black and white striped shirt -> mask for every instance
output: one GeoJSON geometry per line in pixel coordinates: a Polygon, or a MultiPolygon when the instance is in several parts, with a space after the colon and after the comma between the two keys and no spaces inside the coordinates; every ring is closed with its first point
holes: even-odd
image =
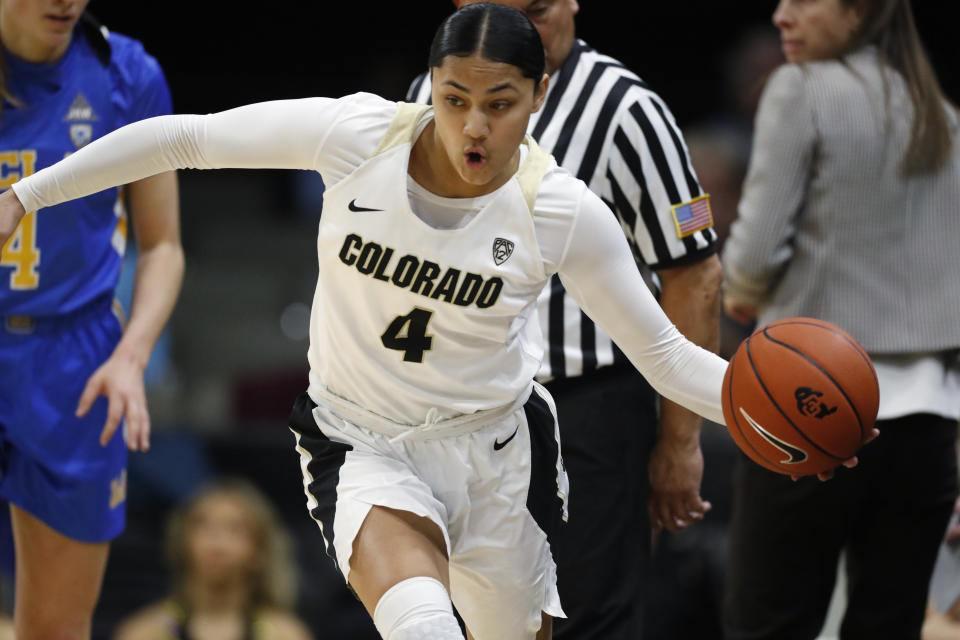
{"type": "MultiPolygon", "coordinates": [[[[716,252],[716,234],[711,226],[682,237],[672,208],[703,195],[679,130],[670,111],[660,97],[621,63],[577,40],[563,66],[553,75],[544,106],[530,118],[529,131],[542,147],[553,154],[557,163],[587,183],[608,205],[617,216],[639,265],[656,269],[674,267],[702,259],[716,252]]],[[[605,333],[582,312],[564,290],[557,276],[538,298],[540,321],[550,345],[537,378],[542,381],[582,375],[600,367],[627,361],[605,333]]],[[[429,73],[424,73],[412,83],[406,101],[430,103],[429,73]]]]}

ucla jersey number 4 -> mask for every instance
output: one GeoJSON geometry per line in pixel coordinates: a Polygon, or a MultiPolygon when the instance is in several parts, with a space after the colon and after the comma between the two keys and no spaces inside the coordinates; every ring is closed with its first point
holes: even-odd
{"type": "MultiPolygon", "coordinates": [[[[39,276],[38,269],[42,253],[37,245],[37,212],[27,212],[14,233],[0,251],[0,266],[13,268],[10,277],[10,289],[15,290],[27,290],[36,289],[39,285],[39,276]]],[[[32,175],[35,170],[37,154],[34,150],[0,152],[0,189],[8,188],[22,177],[32,175]]]]}
{"type": "MultiPolygon", "coordinates": [[[[11,290],[29,290],[38,289],[40,282],[39,268],[41,261],[41,251],[37,241],[37,211],[32,211],[25,214],[17,228],[0,252],[0,267],[12,267],[9,285],[11,290]]],[[[0,191],[8,188],[22,178],[33,174],[36,170],[37,152],[34,150],[0,151],[0,191]]],[[[127,232],[127,218],[123,203],[123,190],[120,188],[114,211],[117,221],[112,240],[113,246],[120,255],[124,254],[127,232]]]]}

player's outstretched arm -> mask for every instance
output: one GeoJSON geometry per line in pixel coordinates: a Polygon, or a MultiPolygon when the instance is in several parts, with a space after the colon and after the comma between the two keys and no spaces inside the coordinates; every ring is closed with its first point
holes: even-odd
{"type": "Polygon", "coordinates": [[[725,424],[720,401],[722,381],[727,365],[725,360],[687,340],[670,321],[650,292],[637,269],[623,232],[603,202],[589,191],[584,191],[579,213],[571,231],[567,249],[558,267],[559,274],[567,290],[585,312],[607,332],[658,393],[715,422],[725,424]]]}
{"type": "Polygon", "coordinates": [[[26,212],[23,206],[13,190],[9,189],[0,195],[0,247],[4,246],[9,238],[13,235],[20,221],[26,212]]]}
{"type": "Polygon", "coordinates": [[[94,141],[57,163],[22,179],[11,186],[27,211],[32,211],[177,169],[251,168],[316,169],[327,134],[340,117],[352,108],[350,101],[314,98],[260,103],[209,115],[169,115],[146,119],[120,128],[94,141]]]}

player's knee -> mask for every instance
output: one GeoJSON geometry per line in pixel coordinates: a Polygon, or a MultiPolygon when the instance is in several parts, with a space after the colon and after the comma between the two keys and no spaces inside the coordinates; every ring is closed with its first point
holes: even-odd
{"type": "Polygon", "coordinates": [[[380,599],[375,608],[373,617],[376,628],[384,640],[464,640],[453,612],[450,597],[442,583],[432,577],[415,577],[401,581],[389,589],[380,599]]]}

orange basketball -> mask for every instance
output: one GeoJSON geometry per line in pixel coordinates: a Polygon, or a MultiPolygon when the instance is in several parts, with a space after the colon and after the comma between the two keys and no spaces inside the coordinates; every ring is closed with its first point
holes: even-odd
{"type": "Polygon", "coordinates": [[[868,355],[852,337],[835,325],[813,318],[794,317],[771,323],[759,329],[742,343],[730,361],[723,381],[722,406],[728,429],[740,449],[758,464],[778,473],[796,475],[811,475],[834,468],[855,454],[869,435],[877,416],[879,396],[877,377],[868,355]]]}

